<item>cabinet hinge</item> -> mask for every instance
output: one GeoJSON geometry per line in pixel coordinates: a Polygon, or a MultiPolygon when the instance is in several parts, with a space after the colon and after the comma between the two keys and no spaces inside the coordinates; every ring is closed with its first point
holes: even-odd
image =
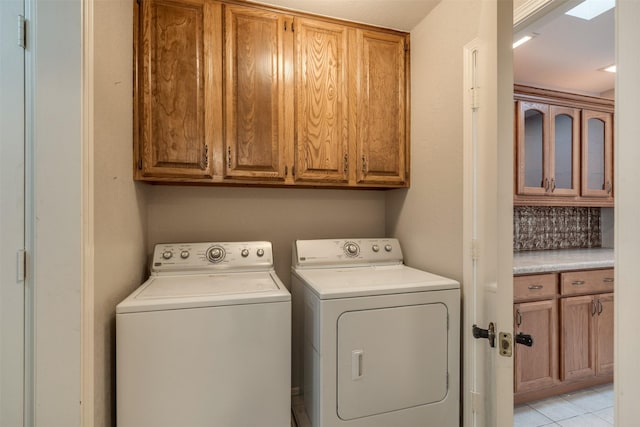
{"type": "Polygon", "coordinates": [[[138,169],[141,170],[142,170],[142,159],[139,159],[137,165],[138,169]]]}
{"type": "Polygon", "coordinates": [[[25,281],[26,277],[27,265],[26,266],[27,260],[26,252],[23,248],[22,250],[18,250],[17,255],[17,280],[20,281],[25,281]]]}
{"type": "Polygon", "coordinates": [[[18,44],[21,48],[26,49],[26,21],[24,16],[22,15],[18,15],[18,44]]]}

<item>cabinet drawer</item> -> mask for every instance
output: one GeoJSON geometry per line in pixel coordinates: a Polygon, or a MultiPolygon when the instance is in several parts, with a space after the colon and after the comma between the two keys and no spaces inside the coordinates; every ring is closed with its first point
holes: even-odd
{"type": "Polygon", "coordinates": [[[585,294],[594,293],[613,292],[614,284],[614,269],[605,269],[603,270],[593,270],[570,272],[561,274],[561,295],[585,294]]]}
{"type": "Polygon", "coordinates": [[[517,276],[514,277],[514,301],[547,298],[551,298],[555,296],[557,292],[557,274],[539,274],[541,275],[517,276]]]}

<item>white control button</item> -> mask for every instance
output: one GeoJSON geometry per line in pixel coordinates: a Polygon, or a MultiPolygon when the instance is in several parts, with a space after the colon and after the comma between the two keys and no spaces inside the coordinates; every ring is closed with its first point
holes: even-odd
{"type": "Polygon", "coordinates": [[[162,253],[162,257],[167,260],[171,258],[172,258],[173,255],[172,252],[167,250],[162,253]]]}
{"type": "Polygon", "coordinates": [[[190,254],[189,251],[185,250],[183,250],[180,255],[182,259],[186,259],[188,258],[190,254]]]}
{"type": "Polygon", "coordinates": [[[247,249],[243,249],[241,252],[241,256],[247,258],[249,254],[249,250],[247,249]]]}
{"type": "Polygon", "coordinates": [[[260,249],[257,250],[257,256],[260,257],[264,256],[264,250],[260,248],[260,249]]]}
{"type": "Polygon", "coordinates": [[[379,252],[379,246],[376,244],[375,243],[372,247],[373,252],[377,252],[375,253],[379,252]]]}
{"type": "Polygon", "coordinates": [[[392,246],[390,244],[386,244],[388,245],[385,245],[385,251],[390,252],[392,251],[392,246]]]}

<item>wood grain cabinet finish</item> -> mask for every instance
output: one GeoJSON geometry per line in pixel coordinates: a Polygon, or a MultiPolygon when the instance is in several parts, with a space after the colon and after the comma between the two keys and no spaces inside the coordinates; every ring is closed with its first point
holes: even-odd
{"type": "Polygon", "coordinates": [[[515,345],[515,358],[514,389],[516,393],[520,393],[553,386],[559,381],[558,366],[558,328],[557,299],[553,299],[515,304],[514,308],[515,316],[515,334],[522,333],[531,335],[534,339],[534,345],[530,347],[515,345]]]}
{"type": "Polygon", "coordinates": [[[212,156],[215,133],[221,126],[220,102],[209,95],[215,92],[213,87],[219,79],[220,70],[211,60],[220,54],[215,32],[220,25],[220,5],[196,0],[179,2],[159,0],[146,0],[141,3],[137,51],[139,61],[136,65],[138,72],[138,102],[134,114],[139,123],[139,131],[136,137],[138,151],[136,156],[138,177],[150,178],[163,177],[189,178],[199,180],[212,178],[214,174],[212,156]]]}
{"type": "Polygon", "coordinates": [[[347,183],[349,179],[349,107],[352,100],[348,88],[348,79],[349,65],[348,28],[342,25],[305,18],[299,18],[294,21],[295,31],[296,83],[295,87],[297,140],[295,151],[296,181],[305,182],[347,183]]]}
{"type": "Polygon", "coordinates": [[[515,112],[515,186],[514,205],[566,206],[613,206],[613,186],[612,129],[614,104],[612,100],[516,85],[514,91],[516,105],[515,112]]]}
{"type": "Polygon", "coordinates": [[[407,148],[406,133],[406,100],[407,96],[405,80],[406,70],[405,58],[406,38],[402,36],[359,30],[357,35],[360,71],[358,137],[358,183],[405,184],[405,152],[407,148]]]}
{"type": "Polygon", "coordinates": [[[292,17],[276,13],[253,8],[231,5],[226,5],[225,10],[225,83],[226,96],[225,113],[226,117],[225,148],[226,159],[225,178],[284,180],[285,175],[284,94],[284,54],[285,32],[284,27],[287,17],[290,22],[292,17]]]}
{"type": "Polygon", "coordinates": [[[289,11],[274,7],[237,1],[193,0],[144,0],[134,6],[137,43],[134,49],[137,61],[134,121],[137,126],[135,139],[136,179],[158,182],[193,182],[223,185],[300,186],[313,187],[395,188],[409,186],[408,89],[409,34],[289,11]]]}
{"type": "Polygon", "coordinates": [[[613,369],[614,269],[596,269],[588,270],[518,276],[514,276],[514,333],[530,334],[534,339],[531,348],[516,344],[514,351],[514,399],[517,404],[540,399],[612,381],[613,369]]]}

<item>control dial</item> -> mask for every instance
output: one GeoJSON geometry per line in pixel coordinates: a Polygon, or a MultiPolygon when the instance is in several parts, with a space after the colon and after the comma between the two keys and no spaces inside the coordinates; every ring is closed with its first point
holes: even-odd
{"type": "Polygon", "coordinates": [[[249,250],[247,249],[242,249],[241,254],[241,256],[245,258],[249,256],[249,250]]]}
{"type": "Polygon", "coordinates": [[[377,253],[378,251],[379,253],[379,245],[375,244],[372,247],[372,251],[377,253]]]}
{"type": "Polygon", "coordinates": [[[206,256],[209,261],[213,263],[217,263],[222,261],[223,260],[225,256],[225,249],[219,246],[213,246],[209,248],[208,248],[206,252],[206,256]]]}
{"type": "Polygon", "coordinates": [[[260,257],[264,256],[264,250],[261,248],[257,250],[257,256],[260,257]]]}
{"type": "Polygon", "coordinates": [[[390,244],[386,244],[384,248],[386,252],[391,252],[392,250],[392,246],[390,244]]]}
{"type": "Polygon", "coordinates": [[[180,255],[182,259],[186,259],[188,258],[190,254],[189,251],[185,250],[184,250],[182,251],[181,251],[180,255]]]}
{"type": "Polygon", "coordinates": [[[172,258],[173,254],[171,251],[167,250],[166,250],[162,253],[162,257],[166,260],[168,260],[172,258]]]}
{"type": "Polygon", "coordinates": [[[343,247],[343,249],[346,255],[350,257],[356,257],[359,253],[360,249],[358,245],[356,243],[352,242],[346,242],[343,247]]]}

